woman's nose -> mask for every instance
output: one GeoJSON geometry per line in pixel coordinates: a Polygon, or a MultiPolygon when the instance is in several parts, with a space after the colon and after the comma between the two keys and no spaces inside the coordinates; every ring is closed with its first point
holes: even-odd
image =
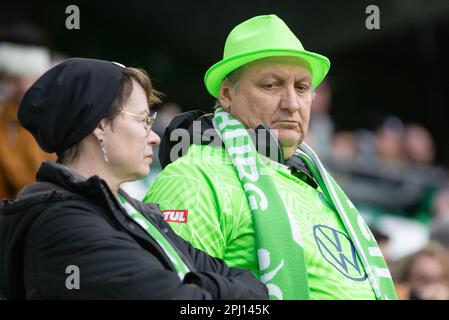
{"type": "Polygon", "coordinates": [[[152,130],[151,130],[148,137],[148,143],[151,145],[159,145],[161,141],[160,137],[152,130]]]}

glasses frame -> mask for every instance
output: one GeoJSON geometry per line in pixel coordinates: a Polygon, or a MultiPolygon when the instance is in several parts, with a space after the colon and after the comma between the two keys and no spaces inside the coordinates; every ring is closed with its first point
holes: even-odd
{"type": "Polygon", "coordinates": [[[149,115],[145,116],[137,114],[121,109],[120,108],[119,112],[122,113],[135,117],[136,119],[143,120],[142,122],[144,123],[144,128],[147,130],[146,137],[148,137],[154,123],[156,119],[157,113],[155,111],[153,115],[147,114],[149,115]]]}

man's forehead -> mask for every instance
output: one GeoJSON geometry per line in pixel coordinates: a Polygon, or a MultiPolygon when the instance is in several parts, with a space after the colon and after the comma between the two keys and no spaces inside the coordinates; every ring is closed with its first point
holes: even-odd
{"type": "Polygon", "coordinates": [[[244,73],[251,74],[257,73],[258,74],[266,74],[282,72],[287,72],[296,74],[299,76],[307,76],[311,77],[310,67],[307,62],[300,58],[292,57],[269,57],[254,61],[244,66],[244,73]]]}

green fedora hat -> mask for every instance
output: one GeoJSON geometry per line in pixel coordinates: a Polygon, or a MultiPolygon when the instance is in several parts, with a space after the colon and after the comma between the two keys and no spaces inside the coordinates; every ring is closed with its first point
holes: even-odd
{"type": "Polygon", "coordinates": [[[305,50],[303,46],[299,40],[282,20],[275,15],[260,15],[252,18],[236,26],[230,33],[227,38],[225,45],[223,59],[209,68],[205,75],[204,79],[207,90],[213,97],[218,97],[220,86],[222,81],[229,73],[243,65],[247,64],[258,59],[275,56],[284,56],[297,57],[308,63],[312,74],[312,87],[314,88],[319,85],[327,73],[330,67],[330,62],[328,58],[322,55],[305,50]]]}

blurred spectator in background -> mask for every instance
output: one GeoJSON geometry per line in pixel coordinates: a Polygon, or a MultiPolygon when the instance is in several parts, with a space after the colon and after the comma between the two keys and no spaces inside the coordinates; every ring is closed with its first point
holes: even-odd
{"type": "Polygon", "coordinates": [[[449,220],[449,185],[445,185],[447,186],[441,188],[435,195],[433,199],[432,208],[433,217],[435,221],[449,220]]]}
{"type": "Polygon", "coordinates": [[[403,154],[403,150],[402,145],[404,133],[404,125],[402,121],[397,117],[389,116],[385,120],[381,126],[376,130],[376,149],[378,155],[384,163],[395,164],[404,159],[403,154]]]}
{"type": "Polygon", "coordinates": [[[403,141],[403,145],[406,157],[408,162],[419,165],[432,165],[434,161],[435,155],[435,147],[432,136],[427,129],[420,125],[416,124],[409,124],[405,126],[403,141]]]}
{"type": "Polygon", "coordinates": [[[342,131],[335,134],[332,141],[332,158],[337,161],[352,161],[356,156],[358,151],[357,148],[357,139],[354,133],[347,131],[342,131]]]}
{"type": "MultiPolygon", "coordinates": [[[[410,175],[415,175],[415,181],[421,186],[421,197],[416,201],[414,205],[408,207],[408,211],[413,213],[414,216],[422,221],[430,222],[431,219],[441,215],[444,210],[444,198],[447,199],[448,195],[441,187],[447,182],[447,173],[441,168],[435,166],[435,162],[436,150],[434,141],[432,135],[426,128],[419,124],[415,123],[410,123],[405,126],[403,140],[403,144],[404,158],[410,175]],[[423,219],[426,215],[428,219],[423,219]],[[442,192],[439,192],[440,188],[442,192]]],[[[449,212],[445,213],[449,216],[449,212]]]]}
{"type": "Polygon", "coordinates": [[[333,133],[334,133],[334,124],[332,119],[330,116],[330,112],[332,100],[332,93],[331,86],[328,80],[324,80],[315,90],[315,96],[312,103],[310,119],[309,132],[305,140],[309,145],[313,147],[316,152],[319,156],[324,158],[330,156],[333,133]]]}
{"type": "Polygon", "coordinates": [[[430,232],[430,240],[431,240],[438,243],[445,248],[448,255],[449,255],[449,219],[447,218],[441,221],[437,220],[433,221],[430,232]]]}
{"type": "Polygon", "coordinates": [[[426,247],[419,251],[404,258],[397,262],[393,270],[393,279],[395,280],[399,298],[405,300],[445,300],[449,299],[449,259],[446,251],[438,243],[430,242],[426,247]]]}
{"type": "MultiPolygon", "coordinates": [[[[154,180],[162,169],[159,159],[158,155],[159,151],[159,145],[153,147],[153,162],[151,165],[151,169],[148,175],[142,179],[131,182],[126,183],[121,186],[128,194],[137,199],[142,199],[154,180]]],[[[152,128],[153,131],[160,137],[162,137],[164,133],[166,128],[175,116],[182,112],[182,108],[176,103],[171,102],[161,105],[157,110],[157,118],[152,128]]]]}
{"type": "Polygon", "coordinates": [[[14,198],[23,186],[34,181],[38,167],[42,161],[54,159],[55,157],[42,151],[29,133],[19,125],[17,118],[17,112],[20,101],[25,92],[38,77],[50,67],[50,54],[48,49],[36,44],[44,38],[33,27],[25,25],[12,26],[14,27],[0,29],[0,80],[1,84],[0,103],[0,198],[14,198]]]}
{"type": "Polygon", "coordinates": [[[434,195],[432,203],[432,210],[433,220],[431,225],[430,234],[430,239],[441,244],[445,248],[449,256],[449,184],[443,187],[434,195]]]}
{"type": "Polygon", "coordinates": [[[441,190],[434,198],[434,194],[448,180],[443,169],[434,166],[435,148],[431,134],[420,124],[405,124],[400,118],[390,115],[376,114],[372,116],[376,130],[360,129],[355,133],[348,131],[341,131],[334,134],[332,145],[332,157],[325,159],[326,165],[363,213],[364,218],[376,225],[379,231],[389,236],[389,253],[384,255],[390,264],[405,256],[424,247],[428,241],[430,233],[432,238],[447,247],[449,253],[449,220],[443,224],[439,216],[449,216],[449,190],[441,190]],[[431,219],[439,219],[433,223],[431,219]]]}
{"type": "Polygon", "coordinates": [[[368,165],[378,160],[376,146],[376,137],[374,133],[370,130],[366,128],[362,128],[355,132],[355,136],[357,140],[357,158],[361,161],[368,164],[368,165]]]}

